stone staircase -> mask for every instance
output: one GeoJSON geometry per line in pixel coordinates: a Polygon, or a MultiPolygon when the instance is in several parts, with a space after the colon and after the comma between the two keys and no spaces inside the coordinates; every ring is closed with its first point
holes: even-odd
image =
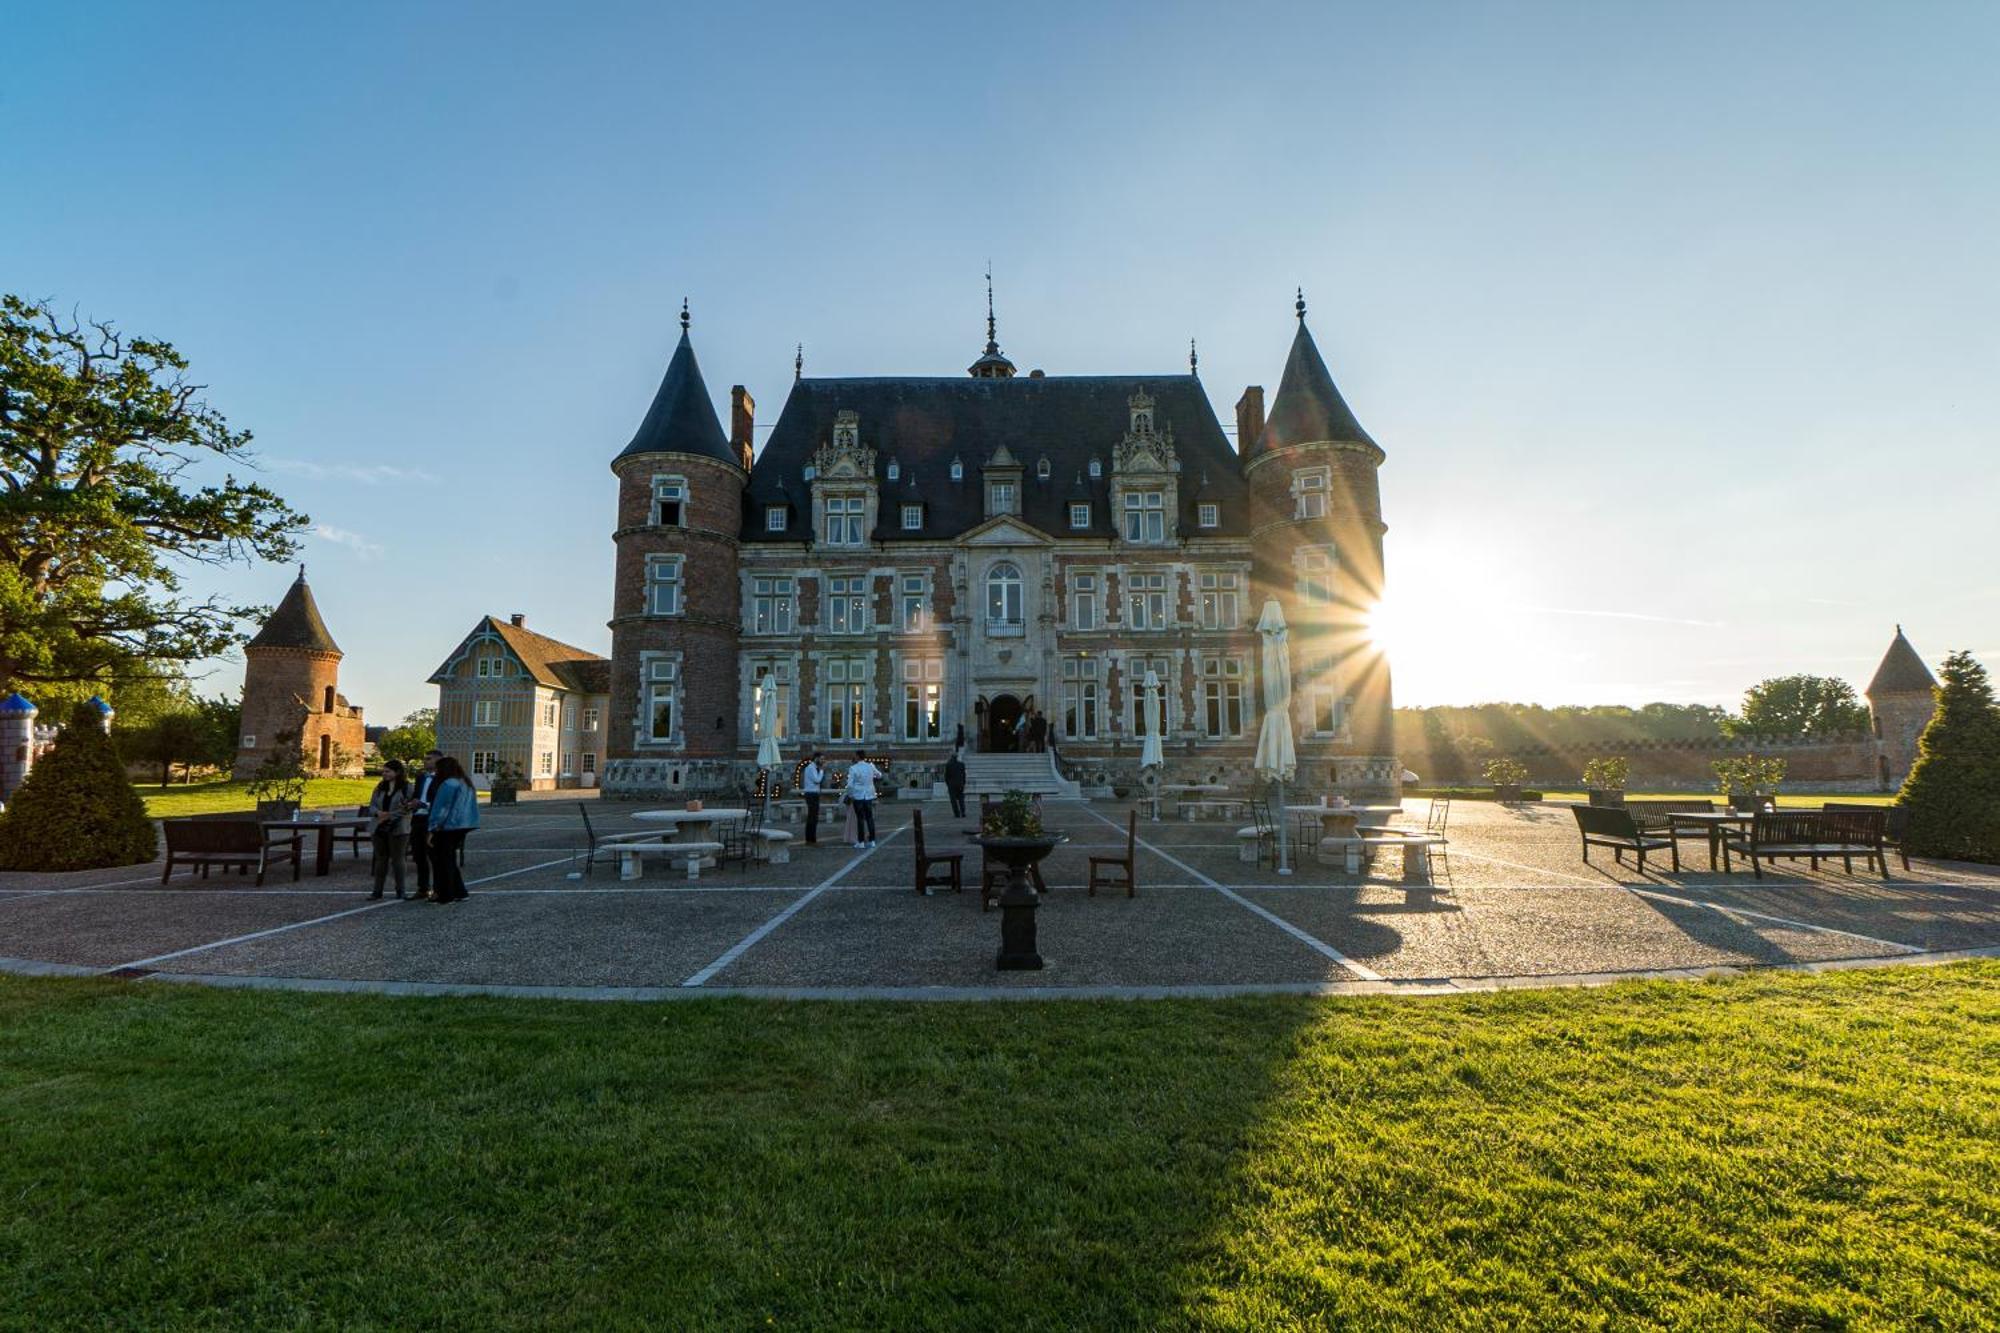
{"type": "Polygon", "coordinates": [[[964,758],[967,770],[967,796],[998,795],[1008,790],[1017,790],[1046,796],[1079,799],[1081,794],[1077,784],[1058,775],[1051,753],[967,754],[964,758]]]}

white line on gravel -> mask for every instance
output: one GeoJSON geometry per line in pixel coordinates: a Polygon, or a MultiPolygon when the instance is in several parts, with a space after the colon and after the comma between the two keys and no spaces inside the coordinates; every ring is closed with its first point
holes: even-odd
{"type": "Polygon", "coordinates": [[[1627,887],[1627,891],[1639,897],[1673,903],[1682,906],[1705,908],[1726,915],[1742,916],[1795,928],[1841,936],[1897,951],[1913,954],[1927,952],[1919,947],[1841,929],[1774,915],[1725,904],[1689,899],[1656,891],[1627,887]]]}
{"type": "MultiPolygon", "coordinates": [[[[1225,897],[1329,958],[1364,981],[1382,981],[1381,975],[1348,957],[1327,943],[1243,897],[1207,875],[1143,839],[1135,838],[1136,845],[1145,848],[1225,897]]],[[[1116,822],[1085,806],[1085,813],[1117,828],[1116,822]]]]}
{"type": "MultiPolygon", "coordinates": [[[[748,934],[715,960],[683,981],[684,988],[698,988],[731,964],[855,868],[870,858],[879,847],[867,849],[854,856],[839,869],[748,934]]],[[[892,841],[910,826],[905,825],[891,831],[887,837],[877,840],[883,843],[892,841]]]]}

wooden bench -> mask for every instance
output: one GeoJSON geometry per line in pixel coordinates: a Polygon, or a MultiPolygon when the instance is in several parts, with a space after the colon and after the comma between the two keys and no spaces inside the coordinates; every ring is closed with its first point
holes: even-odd
{"type": "Polygon", "coordinates": [[[1869,814],[1880,811],[1884,820],[1882,843],[1885,850],[1893,849],[1898,855],[1904,870],[1910,870],[1909,857],[1905,843],[1908,824],[1908,809],[1898,804],[1885,806],[1827,801],[1822,808],[1827,814],[1869,814]]]}
{"type": "Polygon", "coordinates": [[[1730,872],[1732,852],[1750,858],[1755,876],[1762,879],[1762,860],[1808,859],[1816,872],[1821,860],[1842,859],[1844,870],[1850,874],[1855,857],[1874,863],[1884,879],[1888,877],[1884,847],[1886,811],[1878,808],[1867,811],[1781,811],[1756,813],[1747,832],[1727,834],[1722,841],[1724,873],[1730,872]]]}
{"type": "Polygon", "coordinates": [[[1718,810],[1716,803],[1705,799],[1628,799],[1622,806],[1633,819],[1642,834],[1650,837],[1665,836],[1675,843],[1676,855],[1679,838],[1684,837],[1711,842],[1711,861],[1714,860],[1714,843],[1719,834],[1714,828],[1698,828],[1691,824],[1675,822],[1673,815],[1710,814],[1718,810]]]}
{"type": "Polygon", "coordinates": [[[1677,874],[1680,870],[1677,843],[1672,836],[1660,836],[1642,829],[1632,813],[1624,808],[1577,805],[1571,807],[1582,839],[1582,857],[1588,865],[1591,846],[1610,847],[1614,852],[1614,860],[1621,864],[1625,851],[1635,853],[1638,872],[1644,874],[1646,853],[1663,849],[1670,850],[1673,869],[1677,874]]]}
{"type": "Polygon", "coordinates": [[[290,861],[294,883],[299,880],[301,871],[299,842],[295,835],[279,833],[274,836],[253,818],[245,819],[175,819],[163,821],[166,847],[166,863],[161,883],[167,883],[176,865],[199,866],[202,879],[208,879],[210,866],[236,867],[246,873],[251,866],[256,866],[256,884],[261,887],[271,863],[290,861]]]}
{"type": "Polygon", "coordinates": [[[684,863],[688,880],[697,880],[702,863],[723,849],[720,842],[697,841],[693,842],[620,842],[608,848],[615,853],[620,865],[620,880],[635,880],[641,878],[644,858],[653,855],[663,856],[671,863],[678,860],[684,863]]]}

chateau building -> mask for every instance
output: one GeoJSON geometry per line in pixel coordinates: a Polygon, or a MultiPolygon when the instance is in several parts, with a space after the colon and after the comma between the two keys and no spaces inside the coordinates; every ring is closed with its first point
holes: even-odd
{"type": "Polygon", "coordinates": [[[963,377],[796,378],[765,448],[753,450],[754,402],[736,385],[726,434],[696,363],[684,304],[681,337],[640,429],[617,458],[616,565],[604,789],[615,795],[734,786],[753,780],[761,697],[772,691],[788,763],[817,743],[837,755],[865,746],[901,781],[928,779],[961,736],[973,754],[1012,750],[1024,709],[1043,714],[1064,768],[1087,787],[1135,784],[1148,717],[1139,687],[1150,670],[1164,683],[1166,781],[1247,777],[1262,713],[1257,615],[1267,597],[1279,601],[1290,627],[1299,788],[1371,795],[1395,791],[1389,667],[1365,629],[1383,582],[1378,448],[1341,397],[1308,331],[1301,297],[1291,349],[1267,417],[1261,386],[1241,394],[1233,449],[1190,359],[1186,373],[1095,376],[1020,375],[998,346],[990,305],[985,349],[963,377]]]}
{"type": "Polygon", "coordinates": [[[503,619],[485,616],[429,679],[440,688],[436,730],[440,750],[462,758],[476,785],[486,789],[503,767],[513,770],[531,790],[596,787],[605,747],[611,662],[607,658],[527,629],[523,614],[503,619]]]}
{"type": "Polygon", "coordinates": [[[307,769],[329,776],[361,776],[366,742],[363,710],[338,692],[338,669],[343,656],[322,618],[301,565],[299,575],[262,627],[246,644],[241,731],[233,774],[238,779],[251,777],[269,753],[287,746],[299,748],[307,769]]]}

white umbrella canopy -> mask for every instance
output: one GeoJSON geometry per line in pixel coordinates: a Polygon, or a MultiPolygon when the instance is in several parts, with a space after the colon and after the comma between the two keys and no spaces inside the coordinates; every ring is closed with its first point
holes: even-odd
{"type": "Polygon", "coordinates": [[[1143,681],[1143,706],[1148,724],[1142,746],[1141,767],[1158,767],[1164,764],[1163,739],[1163,700],[1160,681],[1155,670],[1148,668],[1143,681]]]}
{"type": "Polygon", "coordinates": [[[778,709],[777,690],[767,684],[761,691],[758,727],[760,737],[758,749],[757,762],[761,768],[776,768],[783,760],[777,733],[778,725],[778,709]]]}
{"type": "Polygon", "coordinates": [[[1255,772],[1271,782],[1290,781],[1296,772],[1296,752],[1290,720],[1291,684],[1288,649],[1288,631],[1281,608],[1273,598],[1265,602],[1257,628],[1263,639],[1261,660],[1263,716],[1254,761],[1255,772]]]}

